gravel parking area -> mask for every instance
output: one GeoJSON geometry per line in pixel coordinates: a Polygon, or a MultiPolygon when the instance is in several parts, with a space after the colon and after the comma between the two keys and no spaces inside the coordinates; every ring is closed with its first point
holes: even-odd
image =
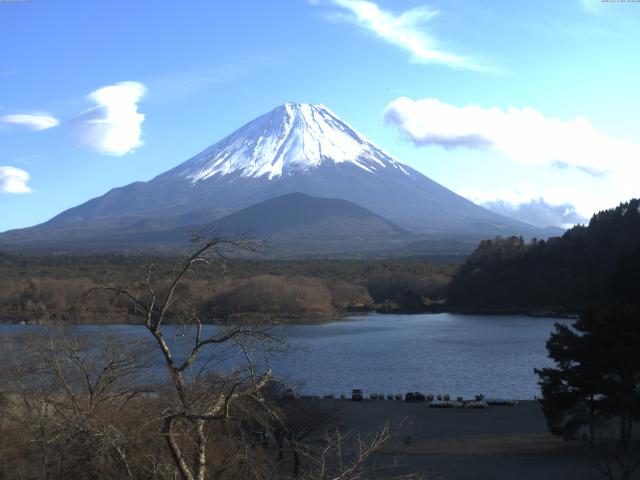
{"type": "Polygon", "coordinates": [[[342,408],[343,428],[371,435],[389,421],[394,429],[394,437],[373,460],[388,463],[396,461],[403,466],[395,468],[396,473],[420,470],[435,478],[451,480],[537,480],[541,479],[594,480],[602,478],[598,472],[587,464],[580,445],[558,439],[547,432],[546,423],[539,404],[534,401],[524,401],[515,406],[494,406],[484,409],[443,409],[429,408],[427,403],[407,403],[402,401],[380,400],[366,400],[362,402],[354,402],[347,400],[321,400],[324,405],[338,405],[342,408]]]}

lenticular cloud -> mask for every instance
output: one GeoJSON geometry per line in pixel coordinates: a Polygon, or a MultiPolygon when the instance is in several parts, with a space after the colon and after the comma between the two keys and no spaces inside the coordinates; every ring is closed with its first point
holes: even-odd
{"type": "Polygon", "coordinates": [[[87,97],[97,105],[74,118],[72,124],[75,138],[78,145],[90,148],[109,155],[120,156],[127,154],[143,144],[141,138],[142,132],[141,125],[145,118],[144,114],[138,113],[138,103],[146,92],[145,86],[137,82],[122,82],[117,84],[104,87],[93,92],[87,97]]]}
{"type": "Polygon", "coordinates": [[[27,193],[31,192],[31,190],[26,183],[29,179],[29,174],[25,171],[14,167],[4,166],[0,168],[0,193],[10,193],[14,194],[27,193]]]}
{"type": "Polygon", "coordinates": [[[23,114],[12,114],[1,117],[0,122],[10,124],[21,125],[33,130],[39,131],[40,130],[44,130],[55,127],[59,125],[59,120],[47,113],[35,113],[27,114],[21,113],[23,114]]]}

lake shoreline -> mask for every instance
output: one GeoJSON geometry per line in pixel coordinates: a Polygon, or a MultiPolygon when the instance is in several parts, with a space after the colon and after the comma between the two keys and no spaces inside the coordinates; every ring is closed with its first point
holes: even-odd
{"type": "MultiPolygon", "coordinates": [[[[329,314],[287,315],[266,314],[262,315],[248,314],[244,316],[238,316],[228,319],[211,319],[214,321],[203,322],[203,325],[228,326],[242,326],[297,325],[317,325],[340,321],[347,321],[351,318],[370,314],[377,312],[357,310],[329,314]]],[[[141,317],[113,317],[105,321],[98,321],[93,318],[81,321],[64,319],[26,320],[21,316],[0,316],[0,324],[15,325],[27,325],[48,327],[67,326],[134,325],[143,325],[145,320],[141,317]]],[[[184,323],[168,318],[163,324],[170,325],[181,325],[184,323]]]]}
{"type": "MultiPolygon", "coordinates": [[[[554,306],[530,308],[514,307],[469,307],[449,306],[442,310],[442,313],[464,314],[473,315],[502,315],[506,316],[511,315],[525,315],[534,318],[547,318],[570,319],[578,319],[581,312],[577,309],[568,309],[561,307],[554,306]]],[[[425,313],[437,313],[436,309],[425,313]]]]}
{"type": "MultiPolygon", "coordinates": [[[[202,323],[207,325],[228,326],[238,326],[299,325],[320,325],[333,322],[348,321],[354,318],[375,314],[384,315],[421,315],[450,314],[480,316],[499,316],[503,317],[517,315],[527,316],[533,318],[553,318],[567,320],[579,319],[580,313],[576,310],[554,307],[530,309],[526,309],[515,307],[504,307],[488,308],[447,306],[440,304],[433,304],[421,309],[386,308],[382,305],[376,305],[370,309],[363,309],[345,310],[329,313],[287,314],[262,314],[250,313],[226,319],[216,318],[212,321],[202,323]]],[[[105,321],[97,321],[93,319],[86,321],[72,321],[65,319],[51,319],[43,321],[26,320],[19,316],[5,315],[0,317],[0,324],[13,324],[51,326],[93,325],[142,325],[142,319],[135,321],[130,317],[113,317],[105,321]]],[[[167,318],[166,325],[177,325],[182,323],[167,318]]]]}
{"type": "MultiPolygon", "coordinates": [[[[417,391],[470,398],[481,393],[488,398],[532,399],[540,393],[533,370],[550,365],[544,345],[558,320],[523,316],[486,316],[454,314],[391,315],[374,314],[345,316],[338,321],[303,325],[281,324],[271,326],[272,332],[290,348],[271,357],[271,367],[283,381],[292,385],[300,394],[316,396],[350,394],[352,389],[359,388],[368,393],[396,394],[417,391]]],[[[99,338],[108,335],[124,336],[132,341],[149,339],[149,335],[141,321],[134,324],[58,325],[38,326],[10,324],[0,325],[0,332],[8,342],[11,336],[37,331],[68,332],[75,335],[99,338]]],[[[187,352],[195,329],[166,324],[164,335],[177,347],[177,356],[187,352]]],[[[204,335],[216,335],[225,330],[225,326],[207,324],[203,326],[204,335]]]]}

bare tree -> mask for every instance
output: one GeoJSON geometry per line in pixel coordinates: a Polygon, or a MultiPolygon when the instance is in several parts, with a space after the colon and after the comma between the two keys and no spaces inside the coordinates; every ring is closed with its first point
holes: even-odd
{"type": "Polygon", "coordinates": [[[303,457],[313,456],[320,445],[324,445],[326,438],[325,434],[328,429],[335,428],[341,418],[340,409],[334,406],[329,407],[321,405],[319,401],[308,399],[301,400],[283,394],[283,385],[279,384],[274,386],[271,395],[272,400],[279,410],[279,416],[269,423],[270,432],[276,444],[278,461],[284,460],[284,453],[291,454],[293,462],[291,473],[294,478],[298,478],[300,474],[301,462],[303,457]]]}
{"type": "Polygon", "coordinates": [[[172,400],[162,414],[162,434],[181,480],[203,480],[208,477],[208,458],[212,425],[232,419],[234,407],[248,400],[269,410],[269,405],[262,399],[261,392],[271,378],[267,347],[263,348],[264,361],[259,372],[250,348],[258,344],[266,344],[275,340],[268,329],[251,327],[233,327],[205,336],[202,319],[197,309],[179,295],[180,288],[187,275],[192,274],[199,264],[225,266],[221,248],[251,248],[251,243],[240,241],[227,241],[215,236],[207,240],[179,266],[173,277],[163,289],[157,287],[154,277],[153,264],[148,269],[145,281],[136,287],[111,288],[112,293],[130,300],[143,319],[143,323],[161,353],[170,381],[172,392],[172,400]],[[212,374],[206,367],[214,360],[216,348],[222,348],[235,345],[244,358],[244,364],[231,372],[212,374]],[[184,333],[190,337],[191,345],[184,354],[178,355],[167,337],[165,326],[168,320],[191,328],[184,333]],[[191,373],[201,358],[208,358],[204,366],[198,366],[196,375],[191,373]]]}
{"type": "MultiPolygon", "coordinates": [[[[274,426],[281,440],[284,436],[294,457],[293,477],[300,476],[301,456],[311,463],[304,476],[320,480],[354,480],[381,468],[367,463],[371,456],[391,436],[388,425],[372,439],[365,441],[359,437],[355,441],[356,448],[352,452],[346,442],[355,440],[339,433],[327,434],[317,444],[304,442],[336,419],[334,412],[317,412],[313,415],[300,406],[285,408],[271,401],[265,393],[273,378],[269,363],[269,353],[275,348],[283,348],[285,343],[263,327],[232,326],[206,335],[199,309],[182,295],[180,288],[187,275],[194,274],[198,265],[215,265],[226,269],[225,260],[219,249],[245,249],[253,246],[250,242],[227,241],[215,236],[207,240],[181,264],[164,288],[157,288],[152,265],[148,268],[145,281],[133,288],[111,288],[111,292],[130,300],[161,353],[170,380],[172,401],[162,412],[162,434],[181,480],[203,480],[207,478],[221,478],[233,468],[236,478],[291,478],[278,473],[278,465],[255,461],[260,449],[251,448],[251,434],[242,425],[257,423],[274,426]],[[211,368],[231,347],[241,353],[244,362],[230,372],[211,368]],[[191,344],[185,351],[178,353],[178,348],[169,341],[166,325],[169,321],[187,328],[179,334],[191,344]],[[233,434],[220,441],[220,435],[235,428],[233,434]],[[263,362],[256,362],[255,352],[263,354],[263,362]],[[216,466],[211,461],[212,457],[223,458],[216,466]]],[[[416,474],[396,478],[419,478],[416,474]]]]}
{"type": "Polygon", "coordinates": [[[284,479],[293,477],[322,480],[354,480],[381,470],[370,458],[390,435],[388,426],[370,440],[325,430],[336,420],[334,412],[316,410],[304,401],[283,405],[267,395],[268,386],[274,384],[269,361],[272,351],[287,346],[266,327],[254,326],[209,327],[205,325],[198,307],[190,298],[183,282],[202,265],[225,267],[222,249],[248,247],[245,242],[230,242],[214,238],[207,240],[180,264],[170,277],[149,266],[141,283],[105,289],[113,299],[125,300],[148,334],[148,342],[104,337],[102,343],[93,336],[70,335],[66,332],[23,337],[0,362],[0,381],[9,404],[4,408],[0,402],[0,432],[13,439],[10,454],[0,453],[10,464],[0,464],[10,479],[155,479],[162,480],[247,479],[284,479]],[[256,438],[256,432],[268,428],[281,433],[280,451],[292,452],[294,467],[276,461],[273,446],[256,438]],[[9,420],[7,431],[2,414],[9,420]]]}
{"type": "Polygon", "coordinates": [[[141,382],[144,352],[140,345],[134,345],[109,336],[100,339],[72,336],[59,331],[52,334],[32,334],[15,338],[16,346],[12,352],[3,352],[1,379],[7,394],[6,417],[15,452],[14,458],[21,461],[11,469],[16,479],[24,475],[31,478],[92,478],[99,472],[112,471],[119,478],[135,478],[127,453],[128,435],[123,424],[119,420],[125,410],[147,390],[141,382]]]}
{"type": "Polygon", "coordinates": [[[372,462],[372,457],[392,436],[392,430],[390,425],[387,421],[382,429],[369,438],[364,440],[359,434],[347,433],[346,435],[337,429],[332,432],[326,432],[324,445],[314,451],[310,451],[308,457],[312,460],[313,465],[308,474],[304,476],[305,480],[357,480],[374,476],[388,480],[418,480],[425,478],[419,473],[399,474],[387,473],[400,466],[396,463],[390,465],[372,462]]]}
{"type": "Polygon", "coordinates": [[[9,401],[7,394],[4,392],[0,391],[0,478],[4,478],[5,474],[6,466],[5,444],[6,432],[6,419],[8,411],[9,401]]]}
{"type": "Polygon", "coordinates": [[[610,439],[602,439],[589,446],[585,451],[586,462],[609,480],[630,480],[640,467],[640,442],[636,441],[632,441],[626,446],[610,439]]]}

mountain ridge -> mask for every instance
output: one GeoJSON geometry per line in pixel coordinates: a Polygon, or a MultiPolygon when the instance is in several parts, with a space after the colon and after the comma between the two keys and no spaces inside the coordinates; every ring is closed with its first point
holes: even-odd
{"type": "Polygon", "coordinates": [[[290,193],[299,192],[314,197],[341,199],[354,203],[414,234],[483,237],[501,235],[517,235],[547,237],[545,230],[489,211],[460,196],[386,153],[324,106],[288,103],[258,117],[186,161],[146,182],[137,182],[115,189],[61,213],[43,224],[0,234],[0,242],[39,241],[63,242],[65,238],[90,240],[118,229],[137,228],[146,231],[206,224],[255,204],[290,193]]]}

